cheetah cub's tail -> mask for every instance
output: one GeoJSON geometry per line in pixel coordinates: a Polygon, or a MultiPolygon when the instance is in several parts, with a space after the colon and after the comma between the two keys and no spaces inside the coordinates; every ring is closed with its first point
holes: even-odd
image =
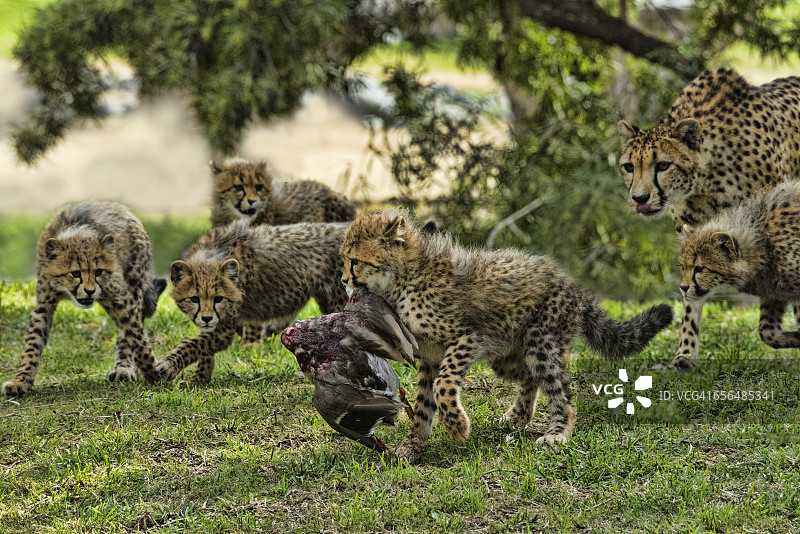
{"type": "Polygon", "coordinates": [[[591,302],[584,311],[582,330],[585,338],[592,349],[611,359],[616,359],[639,353],[656,334],[673,321],[674,317],[674,310],[670,304],[662,304],[652,307],[627,321],[619,322],[609,317],[595,302],[591,302]]]}
{"type": "Polygon", "coordinates": [[[143,307],[143,314],[145,318],[149,318],[155,313],[158,303],[159,298],[161,294],[167,286],[167,280],[163,278],[155,278],[151,287],[145,291],[143,307]]]}

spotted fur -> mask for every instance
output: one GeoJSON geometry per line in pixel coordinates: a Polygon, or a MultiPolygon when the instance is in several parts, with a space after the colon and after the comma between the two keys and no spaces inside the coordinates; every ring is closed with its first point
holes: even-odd
{"type": "Polygon", "coordinates": [[[788,303],[800,300],[800,182],[787,182],[776,187],[770,191],[749,200],[739,207],[724,211],[710,221],[696,229],[684,226],[680,259],[682,271],[681,290],[689,300],[700,301],[715,289],[724,286],[732,287],[739,291],[757,296],[761,299],[760,337],[772,348],[800,348],[800,331],[782,331],[781,322],[788,303]]]}
{"type": "Polygon", "coordinates": [[[350,222],[355,216],[355,207],[347,198],[324,185],[312,180],[288,181],[277,178],[264,162],[255,162],[239,159],[232,159],[221,165],[211,162],[213,184],[212,203],[212,226],[226,225],[238,219],[246,219],[256,225],[264,224],[281,225],[303,222],[350,222]]]}
{"type": "Polygon", "coordinates": [[[172,263],[170,274],[173,285],[172,296],[181,311],[187,315],[201,331],[200,336],[182,343],[156,365],[163,378],[171,379],[191,363],[198,362],[196,379],[209,382],[213,371],[215,354],[229,346],[237,329],[243,325],[254,325],[269,321],[279,331],[289,325],[311,297],[315,299],[323,313],[338,311],[347,303],[347,295],[340,282],[342,269],[338,251],[348,225],[344,223],[303,223],[281,226],[251,226],[245,221],[239,221],[213,229],[187,250],[185,260],[172,263]]]}
{"type": "MultiPolygon", "coordinates": [[[[346,198],[320,183],[312,180],[288,181],[277,178],[264,162],[254,162],[236,158],[228,160],[223,164],[210,163],[213,183],[212,202],[212,223],[214,227],[223,226],[240,219],[250,220],[253,225],[265,224],[282,225],[303,222],[350,222],[355,216],[355,206],[346,198]]],[[[243,343],[258,343],[266,332],[280,331],[275,324],[244,326],[242,332],[243,343]]]]}
{"type": "MultiPolygon", "coordinates": [[[[688,84],[664,120],[651,130],[642,130],[623,121],[618,123],[623,145],[619,163],[629,192],[629,202],[644,216],[653,216],[669,208],[678,233],[685,224],[696,225],[705,223],[722,210],[739,204],[751,196],[782,182],[800,176],[800,77],[781,78],[760,86],[753,86],[731,69],[706,72],[688,84]]],[[[698,334],[703,302],[690,303],[684,300],[683,326],[679,348],[673,366],[691,366],[698,353],[698,334]]]]}
{"type": "Polygon", "coordinates": [[[149,382],[155,379],[154,358],[144,328],[144,319],[151,316],[156,308],[158,297],[166,285],[166,280],[154,278],[152,271],[152,252],[150,240],[138,219],[123,206],[112,202],[86,201],[64,207],[46,227],[38,243],[36,273],[36,305],[31,314],[20,364],[14,379],[3,383],[2,390],[7,395],[22,395],[32,388],[38,369],[41,354],[48,341],[54,313],[60,300],[70,300],[80,308],[90,308],[97,302],[106,310],[119,329],[115,352],[115,361],[108,374],[110,381],[134,379],[138,368],[149,382]]]}
{"type": "Polygon", "coordinates": [[[412,433],[397,452],[413,461],[420,454],[424,440],[430,435],[433,417],[436,411],[450,436],[463,441],[470,433],[470,422],[461,405],[460,388],[469,367],[479,358],[484,358],[499,376],[519,383],[519,395],[503,418],[518,425],[528,424],[533,414],[541,385],[549,399],[550,423],[539,443],[567,442],[574,424],[575,410],[563,361],[575,336],[584,335],[593,348],[612,358],[638,352],[662,328],[672,320],[672,308],[667,305],[658,306],[624,324],[610,319],[598,306],[595,300],[548,258],[510,250],[493,251],[467,250],[457,245],[445,234],[422,233],[399,212],[369,213],[357,217],[345,237],[341,250],[344,261],[343,282],[352,288],[362,285],[385,298],[409,327],[421,347],[415,354],[419,371],[418,386],[412,433]]]}

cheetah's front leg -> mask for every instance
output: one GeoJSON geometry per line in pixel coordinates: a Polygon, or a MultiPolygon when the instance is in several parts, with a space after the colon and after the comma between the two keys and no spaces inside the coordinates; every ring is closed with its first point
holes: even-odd
{"type": "Polygon", "coordinates": [[[198,382],[205,383],[210,382],[215,366],[215,353],[221,351],[228,347],[231,343],[234,336],[234,332],[233,328],[225,324],[218,326],[213,333],[217,335],[210,341],[210,346],[201,352],[198,362],[198,366],[195,374],[195,378],[198,382]]]}
{"type": "Polygon", "coordinates": [[[784,331],[781,326],[787,303],[782,301],[771,301],[762,300],[760,310],[759,333],[762,340],[769,346],[773,348],[800,348],[800,332],[796,331],[784,331]]]}
{"type": "Polygon", "coordinates": [[[689,301],[684,297],[683,304],[683,315],[681,333],[677,354],[669,366],[671,368],[692,368],[699,352],[699,329],[703,306],[703,301],[689,301]]]}
{"type": "Polygon", "coordinates": [[[448,434],[456,440],[465,441],[470,432],[470,421],[460,402],[460,395],[461,385],[471,364],[478,358],[480,349],[480,338],[475,335],[466,335],[459,338],[457,342],[446,349],[445,356],[439,367],[439,375],[434,382],[434,395],[440,418],[448,434]]]}
{"type": "Polygon", "coordinates": [[[28,325],[24,349],[20,359],[20,363],[14,379],[5,382],[2,386],[3,393],[12,396],[17,396],[27,393],[33,385],[35,377],[38,371],[39,361],[42,352],[48,341],[50,331],[58,300],[55,296],[37,288],[37,305],[31,313],[28,325]]]}
{"type": "Polygon", "coordinates": [[[200,334],[197,338],[184,341],[170,353],[156,363],[155,369],[161,378],[169,380],[173,379],[185,368],[195,362],[202,362],[198,367],[198,380],[207,382],[211,377],[214,366],[214,357],[215,353],[225,349],[231,344],[235,330],[232,326],[220,323],[214,331],[200,334]]]}
{"type": "Polygon", "coordinates": [[[438,366],[418,359],[418,388],[414,410],[411,434],[400,444],[396,451],[397,456],[412,463],[418,461],[424,449],[424,443],[430,435],[434,416],[436,412],[436,407],[433,388],[433,384],[438,372],[438,366]]]}

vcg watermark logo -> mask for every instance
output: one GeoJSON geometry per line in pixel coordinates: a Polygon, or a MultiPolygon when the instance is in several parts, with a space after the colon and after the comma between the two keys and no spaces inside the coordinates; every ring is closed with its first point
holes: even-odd
{"type": "MultiPolygon", "coordinates": [[[[591,386],[595,395],[615,396],[609,400],[607,404],[609,409],[614,409],[620,406],[624,401],[625,384],[629,382],[628,374],[626,369],[619,369],[619,378],[623,383],[609,384],[592,384],[591,386]]],[[[635,391],[643,391],[652,388],[652,376],[648,375],[638,376],[633,385],[635,391]]],[[[646,408],[650,407],[652,403],[651,399],[636,394],[636,399],[642,407],[646,408]]],[[[630,415],[635,413],[635,404],[632,402],[626,402],[626,413],[630,415]]]]}

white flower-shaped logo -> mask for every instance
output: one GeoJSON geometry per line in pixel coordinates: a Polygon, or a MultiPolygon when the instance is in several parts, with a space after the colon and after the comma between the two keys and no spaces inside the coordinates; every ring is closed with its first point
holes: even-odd
{"type": "MultiPolygon", "coordinates": [[[[637,378],[634,384],[634,389],[637,391],[649,390],[652,386],[652,376],[648,375],[644,375],[637,378]]],[[[608,400],[608,408],[614,409],[621,405],[624,401],[624,397],[617,397],[612,399],[608,400]]],[[[647,408],[651,406],[652,402],[649,398],[637,395],[636,399],[643,407],[647,408]]],[[[628,375],[626,369],[619,369],[619,377],[622,382],[628,383],[628,375]]],[[[626,414],[634,414],[635,410],[635,406],[633,402],[627,402],[626,407],[626,414]]]]}

